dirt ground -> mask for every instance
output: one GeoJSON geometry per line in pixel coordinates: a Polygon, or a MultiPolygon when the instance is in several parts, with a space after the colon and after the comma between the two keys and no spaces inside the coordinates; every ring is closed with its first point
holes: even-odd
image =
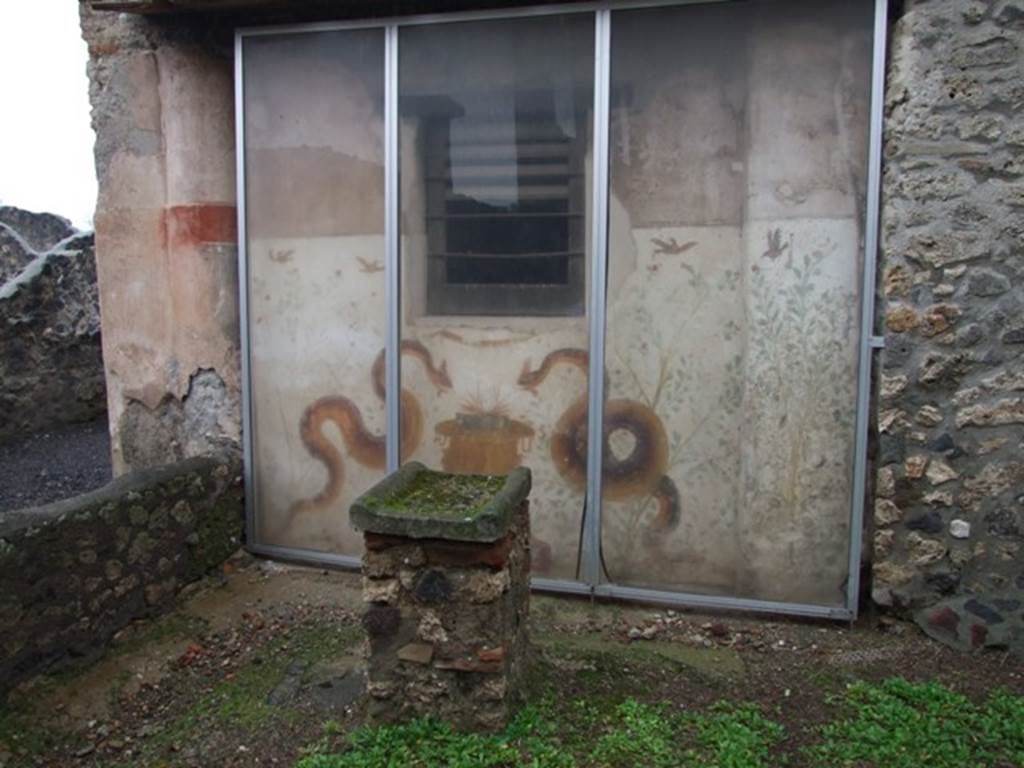
{"type": "Polygon", "coordinates": [[[64,499],[98,488],[109,482],[112,477],[108,424],[105,417],[95,421],[61,426],[22,436],[14,437],[0,443],[0,511],[12,510],[45,504],[64,499]]]}
{"type": "MultiPolygon", "coordinates": [[[[182,596],[177,611],[157,620],[141,622],[121,632],[105,657],[89,667],[33,680],[17,689],[0,709],[0,768],[19,766],[289,766],[326,733],[342,734],[362,721],[360,664],[362,645],[360,585],[358,575],[281,565],[238,555],[226,564],[224,575],[195,586],[182,596]]],[[[829,697],[854,679],[878,680],[897,675],[913,680],[937,680],[975,700],[997,686],[1024,695],[1024,663],[1003,651],[962,656],[924,637],[914,626],[867,616],[856,626],[703,614],[535,594],[531,604],[532,694],[554,691],[560,700],[632,697],[701,708],[721,699],[755,702],[788,730],[786,749],[800,765],[796,752],[814,727],[834,714],[829,697]]]]}

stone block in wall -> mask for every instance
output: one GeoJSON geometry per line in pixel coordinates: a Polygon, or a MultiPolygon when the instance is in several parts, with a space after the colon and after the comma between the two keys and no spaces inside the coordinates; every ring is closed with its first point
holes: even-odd
{"type": "Polygon", "coordinates": [[[975,651],[986,648],[997,648],[1008,649],[1024,657],[1024,600],[1017,591],[1006,594],[969,595],[947,599],[917,612],[914,618],[925,633],[934,638],[961,651],[975,651]]]}
{"type": "Polygon", "coordinates": [[[364,626],[368,639],[368,672],[369,712],[374,721],[385,722],[428,716],[449,722],[457,728],[495,730],[505,726],[520,695],[528,644],[527,626],[529,597],[529,470],[518,469],[506,478],[467,477],[428,472],[420,463],[409,464],[353,504],[352,522],[364,532],[366,548],[363,563],[364,626]],[[482,492],[465,506],[431,496],[411,502],[402,494],[416,486],[417,478],[456,478],[456,482],[496,481],[493,490],[482,492]]]}
{"type": "Polygon", "coordinates": [[[99,653],[115,633],[133,620],[168,609],[179,589],[218,566],[241,545],[244,514],[240,460],[231,453],[199,458],[125,475],[101,489],[51,505],[0,514],[0,695],[22,679],[75,658],[88,658],[99,653]]]}

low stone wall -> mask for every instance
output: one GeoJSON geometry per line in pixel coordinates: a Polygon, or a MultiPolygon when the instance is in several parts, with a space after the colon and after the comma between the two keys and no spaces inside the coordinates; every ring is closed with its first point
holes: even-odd
{"type": "Polygon", "coordinates": [[[93,420],[106,412],[106,391],[101,346],[100,321],[93,240],[92,234],[72,234],[55,244],[50,241],[61,233],[59,218],[46,214],[35,214],[11,208],[0,208],[0,405],[0,439],[60,424],[93,420]],[[35,251],[29,239],[50,249],[44,252],[35,251]],[[14,230],[13,225],[21,226],[25,233],[14,230]]]}
{"type": "Polygon", "coordinates": [[[0,515],[0,695],[18,681],[58,663],[98,654],[113,634],[132,620],[159,612],[171,604],[178,589],[223,562],[240,545],[244,515],[240,463],[233,455],[194,458],[180,463],[125,475],[99,490],[55,504],[0,515]]]}

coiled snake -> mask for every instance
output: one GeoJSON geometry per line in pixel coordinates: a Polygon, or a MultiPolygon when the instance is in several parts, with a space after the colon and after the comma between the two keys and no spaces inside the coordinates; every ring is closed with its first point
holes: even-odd
{"type": "MultiPolygon", "coordinates": [[[[676,485],[666,473],[668,461],[668,442],[662,421],[649,406],[633,400],[614,399],[606,401],[604,415],[603,472],[603,497],[616,502],[649,494],[657,501],[656,527],[663,531],[673,530],[679,523],[679,494],[676,485]],[[629,454],[620,458],[611,449],[609,438],[616,431],[627,431],[633,438],[633,447],[629,454]]],[[[571,404],[558,420],[550,444],[550,452],[557,471],[572,485],[578,489],[585,488],[587,468],[587,442],[588,396],[584,395],[571,404]]],[[[586,375],[588,371],[588,353],[582,349],[562,348],[548,354],[537,369],[531,370],[529,361],[525,362],[517,383],[534,394],[556,365],[563,363],[576,367],[586,375]]]]}
{"type": "MultiPolygon", "coordinates": [[[[312,497],[300,500],[291,505],[286,526],[298,515],[306,512],[323,510],[338,498],[344,483],[344,461],[341,453],[323,433],[322,427],[327,422],[333,422],[340,429],[349,457],[365,467],[384,470],[386,463],[386,436],[370,433],[366,428],[359,408],[348,397],[333,395],[320,398],[305,409],[299,427],[301,439],[308,452],[326,467],[328,476],[324,487],[312,497]]],[[[402,461],[417,448],[423,436],[423,413],[415,396],[404,387],[400,393],[400,454],[402,461]]],[[[402,341],[401,352],[418,358],[423,363],[429,379],[438,389],[450,389],[451,385],[445,361],[435,367],[430,351],[418,341],[402,341]]],[[[382,402],[386,400],[385,381],[385,352],[381,349],[372,366],[371,377],[375,394],[382,402]]]]}

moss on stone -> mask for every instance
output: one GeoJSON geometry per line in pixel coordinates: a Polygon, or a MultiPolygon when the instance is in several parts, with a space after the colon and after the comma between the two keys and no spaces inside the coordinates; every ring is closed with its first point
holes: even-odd
{"type": "Polygon", "coordinates": [[[423,539],[432,538],[462,541],[492,542],[504,536],[508,529],[513,511],[528,497],[531,485],[531,471],[523,466],[506,475],[461,475],[432,471],[419,462],[411,462],[400,468],[357,499],[351,509],[351,521],[356,528],[367,532],[423,539]]]}
{"type": "Polygon", "coordinates": [[[460,475],[427,470],[417,474],[410,484],[385,496],[370,498],[367,505],[372,509],[385,507],[396,512],[413,516],[461,519],[473,519],[483,512],[505,482],[504,476],[494,475],[460,475]]]}
{"type": "Polygon", "coordinates": [[[637,643],[622,643],[599,636],[589,635],[562,635],[556,636],[543,636],[538,639],[538,646],[557,655],[577,656],[600,655],[614,658],[617,664],[611,665],[618,668],[631,663],[644,663],[657,666],[668,666],[680,668],[700,678],[709,685],[726,679],[740,677],[746,672],[740,655],[731,649],[719,648],[708,649],[691,647],[680,643],[657,641],[645,641],[637,643]]]}
{"type": "Polygon", "coordinates": [[[229,490],[220,495],[214,505],[208,509],[197,513],[196,534],[198,541],[192,548],[192,555],[186,576],[189,581],[198,578],[227,559],[239,546],[241,538],[243,522],[242,501],[237,491],[229,490]]]}

